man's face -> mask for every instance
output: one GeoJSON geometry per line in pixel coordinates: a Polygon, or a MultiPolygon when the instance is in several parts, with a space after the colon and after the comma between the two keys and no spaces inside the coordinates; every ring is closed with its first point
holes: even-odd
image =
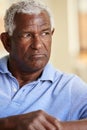
{"type": "Polygon", "coordinates": [[[29,15],[30,14],[16,14],[15,19],[14,17],[14,22],[16,26],[16,27],[11,38],[11,44],[10,55],[10,59],[15,61],[16,65],[18,65],[23,71],[27,71],[32,72],[42,69],[47,63],[49,59],[51,50],[52,34],[51,26],[50,21],[48,14],[44,11],[37,15],[33,14],[29,15]]]}

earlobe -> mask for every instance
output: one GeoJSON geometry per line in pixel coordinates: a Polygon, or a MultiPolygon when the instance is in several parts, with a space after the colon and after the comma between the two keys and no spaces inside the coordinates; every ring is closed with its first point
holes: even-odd
{"type": "Polygon", "coordinates": [[[7,51],[8,52],[10,52],[10,47],[11,49],[10,42],[10,38],[8,34],[9,33],[3,32],[5,33],[1,33],[0,38],[2,42],[4,47],[7,51]]]}

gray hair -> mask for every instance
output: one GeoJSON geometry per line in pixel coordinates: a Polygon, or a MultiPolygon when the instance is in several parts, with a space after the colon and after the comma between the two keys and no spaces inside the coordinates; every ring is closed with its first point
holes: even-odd
{"type": "Polygon", "coordinates": [[[54,28],[54,21],[51,13],[48,7],[41,2],[40,1],[32,0],[22,0],[16,3],[13,3],[11,7],[7,10],[4,18],[4,23],[5,31],[8,32],[9,35],[12,35],[15,28],[14,19],[15,14],[18,13],[33,14],[37,14],[41,12],[43,10],[45,10],[48,14],[49,18],[50,16],[51,28],[54,28]]]}

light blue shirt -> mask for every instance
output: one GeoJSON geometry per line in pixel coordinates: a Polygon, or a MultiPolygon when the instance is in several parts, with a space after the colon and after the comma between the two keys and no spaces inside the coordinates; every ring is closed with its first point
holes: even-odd
{"type": "Polygon", "coordinates": [[[39,109],[43,110],[49,114],[50,114],[58,119],[65,121],[71,120],[75,120],[80,119],[87,118],[87,84],[84,83],[80,78],[75,75],[73,75],[67,74],[53,68],[52,65],[48,64],[46,66],[40,78],[36,81],[34,81],[25,85],[21,88],[19,88],[19,86],[18,82],[15,77],[12,76],[7,67],[7,61],[8,57],[5,57],[0,60],[0,118],[9,116],[14,115],[27,113],[32,111],[41,110],[39,109]]]}

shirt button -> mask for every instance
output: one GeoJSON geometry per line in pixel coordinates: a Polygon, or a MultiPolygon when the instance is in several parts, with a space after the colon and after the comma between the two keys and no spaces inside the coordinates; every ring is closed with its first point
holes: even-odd
{"type": "Polygon", "coordinates": [[[18,90],[15,88],[13,88],[13,91],[16,92],[18,90]]]}

